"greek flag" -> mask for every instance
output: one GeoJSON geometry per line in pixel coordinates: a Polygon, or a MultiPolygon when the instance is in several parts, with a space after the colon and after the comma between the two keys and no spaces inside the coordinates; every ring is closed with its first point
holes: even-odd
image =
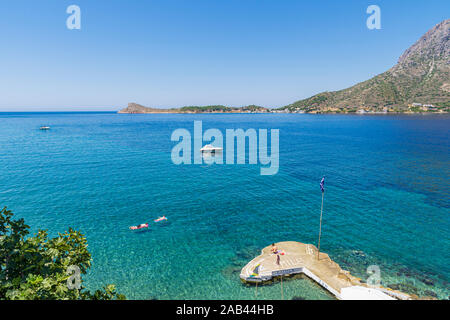
{"type": "Polygon", "coordinates": [[[324,187],[324,179],[326,178],[323,177],[320,183],[320,187],[323,194],[324,190],[325,192],[324,187]]]}

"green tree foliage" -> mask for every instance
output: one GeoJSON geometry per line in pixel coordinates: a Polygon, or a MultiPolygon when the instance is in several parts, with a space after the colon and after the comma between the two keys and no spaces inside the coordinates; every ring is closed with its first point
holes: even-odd
{"type": "Polygon", "coordinates": [[[209,106],[187,106],[180,108],[181,111],[188,112],[204,113],[205,112],[222,112],[231,111],[236,108],[227,107],[222,105],[213,105],[209,106]]]}
{"type": "Polygon", "coordinates": [[[123,295],[117,293],[114,285],[109,285],[92,293],[82,286],[81,274],[86,274],[91,264],[91,255],[87,248],[87,240],[83,234],[70,228],[64,233],[60,234],[55,238],[49,238],[47,231],[40,230],[33,236],[29,236],[29,226],[25,224],[24,219],[13,220],[13,213],[5,208],[0,211],[0,300],[29,300],[44,299],[75,300],[79,299],[90,300],[102,300],[125,299],[123,295]],[[79,278],[76,273],[70,272],[70,266],[74,266],[80,271],[79,278]],[[69,289],[68,280],[73,285],[69,289]],[[78,280],[80,286],[76,285],[78,280]]]}

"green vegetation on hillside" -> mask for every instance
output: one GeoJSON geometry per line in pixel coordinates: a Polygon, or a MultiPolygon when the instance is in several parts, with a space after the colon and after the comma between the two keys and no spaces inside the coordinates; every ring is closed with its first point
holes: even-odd
{"type": "Polygon", "coordinates": [[[185,112],[229,112],[233,110],[233,108],[224,106],[222,105],[213,105],[209,106],[186,106],[179,109],[180,111],[185,112]]]}
{"type": "Polygon", "coordinates": [[[183,107],[179,109],[181,112],[193,112],[197,113],[220,112],[268,112],[268,109],[258,106],[254,105],[250,105],[238,108],[236,107],[229,107],[222,105],[212,105],[210,106],[189,106],[183,107]]]}
{"type": "Polygon", "coordinates": [[[255,112],[262,112],[260,111],[267,112],[268,110],[269,109],[260,106],[254,105],[250,105],[240,108],[244,111],[255,112]]]}
{"type": "Polygon", "coordinates": [[[448,34],[450,27],[450,19],[442,22],[430,30],[401,56],[397,64],[389,70],[366,81],[357,84],[349,88],[332,92],[324,92],[303,100],[298,101],[279,109],[294,112],[305,112],[324,113],[328,112],[343,113],[360,111],[369,112],[449,112],[450,96],[450,38],[448,34]],[[419,108],[419,104],[424,106],[419,108]]]}

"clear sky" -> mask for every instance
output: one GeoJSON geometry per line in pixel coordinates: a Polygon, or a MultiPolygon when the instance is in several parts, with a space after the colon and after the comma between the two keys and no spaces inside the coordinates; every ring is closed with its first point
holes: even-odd
{"type": "Polygon", "coordinates": [[[367,79],[386,70],[395,64],[399,56],[428,30],[450,16],[450,0],[409,1],[403,0],[328,0],[157,0],[153,1],[133,0],[1,0],[0,8],[0,111],[51,110],[117,110],[132,102],[154,107],[220,104],[235,106],[254,104],[270,107],[279,107],[327,90],[338,90],[367,79]],[[371,3],[381,7],[381,30],[369,30],[366,25],[367,15],[366,10],[371,3]],[[74,4],[81,8],[81,30],[70,30],[66,27],[67,7],[74,4]]]}

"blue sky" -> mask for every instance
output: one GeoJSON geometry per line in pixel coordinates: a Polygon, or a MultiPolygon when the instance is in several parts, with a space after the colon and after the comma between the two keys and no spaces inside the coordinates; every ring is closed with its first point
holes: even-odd
{"type": "Polygon", "coordinates": [[[154,1],[132,0],[42,0],[38,1],[2,0],[0,7],[0,111],[53,110],[118,110],[131,101],[154,107],[220,104],[235,106],[254,104],[270,107],[279,107],[323,91],[341,89],[383,72],[395,64],[399,56],[422,35],[436,24],[450,17],[450,0],[409,1],[397,0],[382,1],[348,0],[343,1],[259,0],[162,0],[154,1]],[[66,25],[66,8],[74,3],[81,8],[81,30],[67,30],[66,25]],[[366,9],[373,3],[381,8],[381,30],[369,30],[366,26],[366,9]]]}

